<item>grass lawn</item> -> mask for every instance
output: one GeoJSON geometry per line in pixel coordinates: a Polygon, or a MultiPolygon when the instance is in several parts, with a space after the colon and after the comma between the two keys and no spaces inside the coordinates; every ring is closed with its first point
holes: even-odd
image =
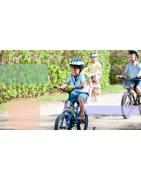
{"type": "Polygon", "coordinates": [[[120,85],[110,85],[108,89],[102,90],[102,94],[111,93],[123,91],[125,91],[127,90],[120,85]]]}
{"type": "MultiPolygon", "coordinates": [[[[66,100],[68,98],[68,94],[66,93],[62,93],[64,94],[57,94],[50,96],[37,98],[37,100],[41,103],[49,102],[53,101],[66,100]]],[[[102,90],[102,94],[117,92],[124,91],[126,90],[120,85],[110,85],[108,89],[104,90],[102,90]]],[[[8,109],[8,103],[2,103],[4,104],[0,104],[0,110],[8,109]]]]}
{"type": "Polygon", "coordinates": [[[4,104],[0,104],[0,110],[3,110],[8,109],[8,103],[2,103],[4,104]]]}

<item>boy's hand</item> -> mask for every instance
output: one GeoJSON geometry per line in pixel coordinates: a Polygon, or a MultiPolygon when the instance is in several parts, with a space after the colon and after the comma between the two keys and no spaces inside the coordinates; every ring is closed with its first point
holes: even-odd
{"type": "Polygon", "coordinates": [[[57,86],[58,91],[59,90],[64,89],[68,86],[68,83],[67,82],[65,83],[61,86],[57,86]],[[62,89],[60,89],[60,88],[61,88],[62,89]]]}
{"type": "Polygon", "coordinates": [[[62,89],[62,86],[57,86],[57,89],[60,90],[62,89]]]}
{"type": "Polygon", "coordinates": [[[79,85],[78,88],[79,89],[83,89],[85,87],[83,85],[79,85]]]}

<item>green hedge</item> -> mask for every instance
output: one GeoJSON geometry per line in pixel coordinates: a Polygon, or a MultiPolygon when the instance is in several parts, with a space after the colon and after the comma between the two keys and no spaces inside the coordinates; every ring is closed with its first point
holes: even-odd
{"type": "MultiPolygon", "coordinates": [[[[69,63],[72,58],[79,58],[83,60],[86,66],[90,61],[89,54],[94,50],[61,50],[29,50],[2,50],[4,51],[0,51],[0,63],[1,65],[6,64],[46,64],[48,67],[48,80],[46,84],[7,84],[7,85],[0,83],[0,103],[5,102],[13,98],[30,97],[37,97],[45,94],[46,93],[52,93],[57,90],[53,90],[53,86],[56,86],[61,85],[66,81],[69,76],[71,72],[70,71],[69,63]]],[[[109,83],[110,64],[109,63],[109,52],[108,50],[105,50],[101,51],[97,51],[99,55],[98,61],[102,64],[102,69],[103,73],[102,77],[100,81],[103,89],[108,87],[109,83]]]]}

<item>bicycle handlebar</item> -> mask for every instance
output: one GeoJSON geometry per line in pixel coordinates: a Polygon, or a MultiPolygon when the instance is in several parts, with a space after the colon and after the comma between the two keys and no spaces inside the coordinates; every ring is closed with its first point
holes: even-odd
{"type": "Polygon", "coordinates": [[[98,73],[83,73],[89,77],[96,75],[98,75],[98,73]]]}
{"type": "Polygon", "coordinates": [[[139,76],[134,78],[131,80],[139,79],[137,80],[141,79],[141,76],[139,76]]]}
{"type": "MultiPolygon", "coordinates": [[[[137,80],[141,79],[141,77],[139,76],[137,77],[136,77],[132,79],[129,80],[136,80],[137,78],[137,80]]],[[[119,77],[117,78],[123,80],[124,79],[125,81],[125,78],[123,77],[119,77]]]]}
{"type": "MultiPolygon", "coordinates": [[[[65,90],[61,88],[60,87],[61,90],[70,94],[73,90],[78,89],[78,87],[73,88],[71,91],[69,91],[65,90]]],[[[57,87],[55,85],[53,88],[57,89],[57,87]]],[[[84,88],[84,86],[81,87],[84,88]]]]}
{"type": "MultiPolygon", "coordinates": [[[[57,89],[57,87],[55,85],[53,88],[57,89]]],[[[60,88],[62,91],[66,91],[64,89],[60,88]]]]}
{"type": "Polygon", "coordinates": [[[118,77],[118,79],[126,79],[123,77],[118,77]]]}

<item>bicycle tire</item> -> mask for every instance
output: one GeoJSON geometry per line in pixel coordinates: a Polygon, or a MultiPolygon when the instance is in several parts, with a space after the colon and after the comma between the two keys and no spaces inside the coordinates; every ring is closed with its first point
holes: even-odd
{"type": "Polygon", "coordinates": [[[98,93],[93,94],[95,95],[95,100],[98,101],[100,100],[101,95],[102,94],[98,93]]]}
{"type": "MultiPolygon", "coordinates": [[[[130,115],[124,115],[124,107],[128,105],[129,106],[132,106],[133,104],[132,99],[129,93],[125,93],[122,98],[121,103],[122,108],[121,106],[121,108],[124,119],[128,119],[132,116],[130,115]],[[129,101],[127,105],[126,100],[126,99],[129,98],[129,101]]],[[[132,108],[133,107],[131,107],[131,108],[132,108]]]]}
{"type": "Polygon", "coordinates": [[[139,96],[137,100],[138,101],[138,105],[140,108],[140,116],[141,114],[141,96],[139,96]]]}
{"type": "Polygon", "coordinates": [[[95,100],[98,101],[99,101],[101,96],[101,89],[98,89],[99,92],[98,93],[96,88],[95,90],[95,94],[94,92],[95,100]]]}
{"type": "MultiPolygon", "coordinates": [[[[60,114],[57,118],[55,122],[54,129],[55,130],[63,130],[61,129],[59,129],[59,123],[61,122],[61,118],[64,118],[66,122],[66,115],[63,113],[64,114],[60,114]]],[[[67,130],[71,130],[71,126],[72,126],[70,121],[69,129],[67,130]]],[[[63,129],[65,130],[66,130],[68,129],[63,129]]]]}
{"type": "Polygon", "coordinates": [[[85,114],[85,116],[86,122],[84,123],[79,124],[81,123],[78,123],[77,126],[77,130],[87,130],[88,128],[88,115],[85,114]],[[82,128],[82,125],[84,125],[84,128],[82,128]]]}

